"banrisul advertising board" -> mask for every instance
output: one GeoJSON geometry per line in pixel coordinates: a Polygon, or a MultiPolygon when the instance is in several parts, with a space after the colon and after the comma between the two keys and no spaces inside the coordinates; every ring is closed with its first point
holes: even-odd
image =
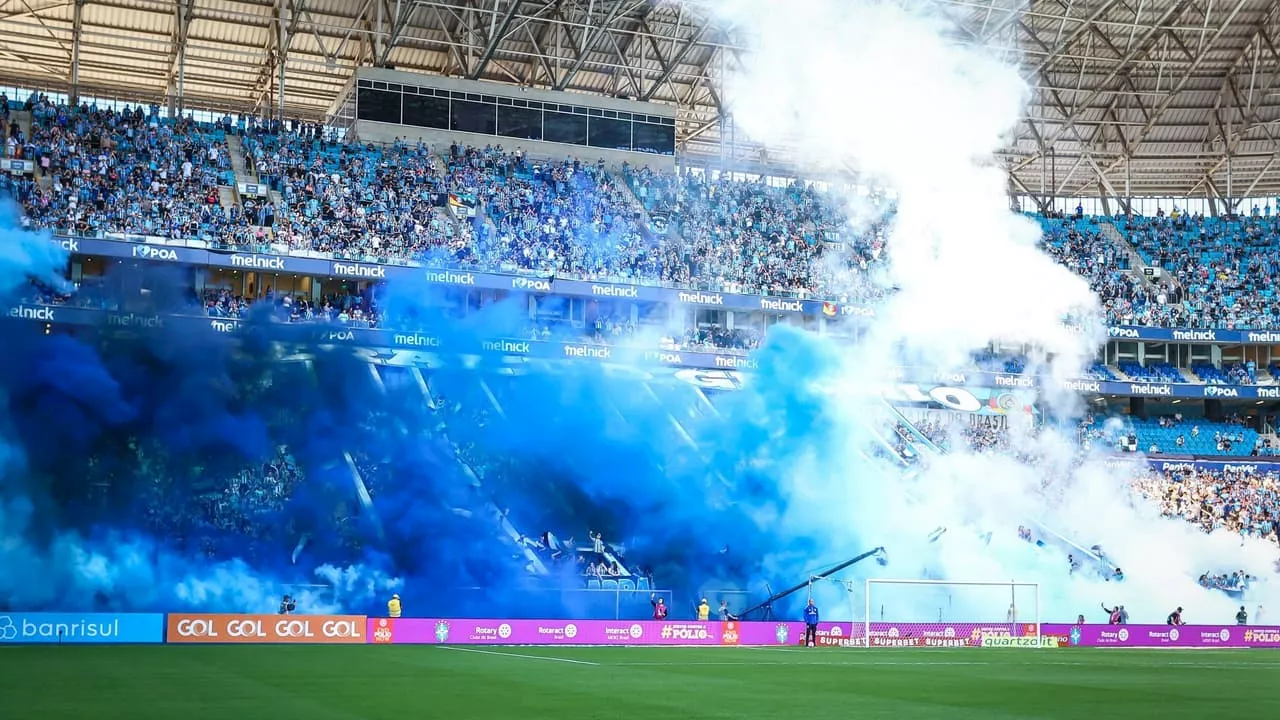
{"type": "Polygon", "coordinates": [[[164,614],[72,613],[0,613],[0,644],[153,644],[163,642],[165,625],[164,614]]]}

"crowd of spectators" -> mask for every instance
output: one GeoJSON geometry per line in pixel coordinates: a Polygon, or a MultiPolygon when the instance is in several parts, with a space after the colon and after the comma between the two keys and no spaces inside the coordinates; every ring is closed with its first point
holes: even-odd
{"type": "Polygon", "coordinates": [[[1227,466],[1220,470],[1190,469],[1171,472],[1152,472],[1134,481],[1135,489],[1145,498],[1157,503],[1165,516],[1183,518],[1207,532],[1222,528],[1250,537],[1262,538],[1274,542],[1280,542],[1277,532],[1277,509],[1280,505],[1280,477],[1273,471],[1260,472],[1255,469],[1227,466]]]}
{"type": "Polygon", "coordinates": [[[1255,385],[1257,380],[1256,364],[1251,360],[1244,363],[1226,363],[1221,367],[1206,363],[1196,363],[1191,365],[1189,369],[1200,381],[1207,384],[1228,385],[1255,385]]]}
{"type": "Polygon", "coordinates": [[[1272,328],[1280,326],[1280,299],[1275,296],[1271,281],[1280,270],[1280,218],[1272,217],[1269,206],[1264,214],[1255,208],[1249,217],[1213,218],[1182,214],[1176,208],[1166,216],[1162,210],[1156,216],[1116,220],[1145,261],[1166,271],[1181,289],[1168,303],[1151,306],[1133,316],[1134,324],[1212,328],[1272,328]]]}
{"type": "MultiPolygon", "coordinates": [[[[726,175],[715,178],[688,170],[675,174],[625,166],[623,175],[651,216],[664,220],[654,226],[680,262],[661,279],[685,285],[732,292],[829,298],[844,302],[873,302],[886,295],[886,286],[877,273],[886,260],[883,227],[876,222],[858,232],[852,231],[842,203],[808,183],[795,182],[781,188],[759,180],[734,179],[726,175]]],[[[879,222],[888,209],[869,203],[881,216],[872,218],[879,222]]]]}
{"type": "Polygon", "coordinates": [[[1130,325],[1153,324],[1140,320],[1151,317],[1168,303],[1176,300],[1167,289],[1149,284],[1132,272],[1129,255],[1126,250],[1106,237],[1094,219],[1072,218],[1040,218],[1043,234],[1041,246],[1057,262],[1088,281],[1091,289],[1098,295],[1108,324],[1130,325]]]}
{"type": "Polygon", "coordinates": [[[1201,575],[1198,582],[1203,588],[1223,590],[1230,592],[1237,592],[1245,590],[1256,579],[1241,570],[1230,573],[1216,573],[1206,572],[1201,575]]]}
{"type": "Polygon", "coordinates": [[[40,95],[27,102],[31,118],[31,131],[21,148],[21,155],[35,164],[37,178],[17,188],[28,223],[60,232],[80,234],[126,233],[229,244],[241,243],[256,232],[239,204],[223,205],[219,187],[234,184],[230,153],[223,130],[186,119],[163,119],[157,106],[125,108],[119,111],[85,104],[77,107],[55,105],[40,95]]]}
{"type": "MultiPolygon", "coordinates": [[[[1181,413],[1151,418],[1123,417],[1103,418],[1088,412],[1080,422],[1078,436],[1081,444],[1087,448],[1099,447],[1126,453],[1215,456],[1247,456],[1270,455],[1274,452],[1269,441],[1242,416],[1236,414],[1216,420],[1201,418],[1184,418],[1181,413]]],[[[1274,427],[1274,419],[1269,416],[1260,420],[1267,427],[1274,427]]]]}
{"type": "Polygon", "coordinates": [[[327,322],[355,328],[379,328],[383,318],[377,303],[376,293],[370,290],[326,294],[318,301],[300,293],[268,293],[258,299],[246,298],[224,288],[210,288],[205,290],[201,299],[204,313],[215,318],[243,318],[248,316],[251,307],[268,307],[281,321],[294,322],[327,322]]]}
{"type": "Polygon", "coordinates": [[[303,481],[303,471],[285,447],[278,448],[273,456],[261,464],[248,465],[229,475],[213,478],[189,479],[176,487],[161,466],[165,461],[164,451],[139,442],[132,445],[136,452],[141,477],[157,477],[156,481],[146,488],[139,505],[144,509],[147,526],[158,534],[180,544],[189,550],[211,557],[277,552],[297,540],[296,529],[279,524],[278,515],[298,484],[303,481]]]}
{"type": "MultiPolygon", "coordinates": [[[[20,103],[0,96],[5,155],[32,160],[35,177],[5,175],[0,190],[19,198],[30,224],[71,233],[124,233],[203,240],[224,247],[274,246],[386,262],[413,260],[472,269],[534,272],[602,280],[669,284],[711,290],[827,298],[844,303],[876,302],[891,291],[882,274],[887,259],[886,224],[892,221],[892,206],[880,196],[848,198],[819,183],[777,181],[684,168],[676,173],[632,166],[611,171],[601,161],[532,159],[518,148],[449,146],[435,148],[399,140],[387,146],[361,145],[319,125],[225,118],[212,124],[170,118],[156,105],[104,109],[88,103],[69,108],[36,93],[20,103]],[[237,194],[232,168],[239,159],[272,192],[266,197],[237,194]],[[16,107],[30,113],[29,133],[12,116],[16,107]]],[[[1147,280],[1130,265],[1131,248],[1113,239],[1099,219],[1058,215],[1040,218],[1045,252],[1090,282],[1112,324],[1251,328],[1280,327],[1280,305],[1269,282],[1280,270],[1280,220],[1268,206],[1246,217],[1212,218],[1161,211],[1155,217],[1109,218],[1143,260],[1162,269],[1166,277],[1147,280]]],[[[676,342],[684,346],[747,350],[759,344],[758,332],[700,327],[676,342]]],[[[1257,383],[1257,369],[1230,364],[1191,369],[1204,383],[1257,383]]],[[[1132,376],[1141,379],[1173,378],[1150,365],[1132,376]]],[[[603,343],[622,332],[588,328],[588,335],[603,343]]]]}
{"type": "MultiPolygon", "coordinates": [[[[896,453],[905,460],[913,461],[920,456],[921,438],[945,453],[961,447],[967,451],[982,453],[988,452],[1011,453],[1019,457],[1024,457],[1012,444],[1012,436],[1003,418],[976,418],[966,421],[948,421],[940,413],[916,420],[913,425],[919,436],[914,433],[901,421],[895,425],[892,440],[896,453]]],[[[1033,427],[1029,432],[1036,433],[1033,427]]]]}
{"type": "Polygon", "coordinates": [[[398,141],[385,149],[338,142],[306,127],[276,135],[250,130],[243,141],[251,169],[281,198],[277,208],[262,203],[257,214],[262,225],[272,226],[275,241],[295,251],[328,252],[340,257],[390,261],[420,258],[468,258],[474,245],[467,225],[457,222],[448,207],[450,194],[461,179],[444,175],[440,159],[421,143],[412,145],[398,141]]]}
{"type": "Polygon", "coordinates": [[[465,173],[475,187],[479,211],[487,218],[477,243],[480,263],[510,271],[530,270],[553,275],[638,282],[650,279],[663,272],[663,254],[641,235],[638,205],[601,162],[592,164],[573,159],[549,163],[530,160],[521,152],[508,153],[499,148],[466,148],[451,146],[448,160],[452,174],[465,173]]]}
{"type": "MultiPolygon", "coordinates": [[[[40,94],[19,104],[0,96],[5,155],[35,162],[36,178],[5,178],[5,189],[22,200],[29,222],[62,232],[120,232],[203,240],[237,248],[275,242],[293,249],[392,261],[416,259],[480,269],[533,270],[571,277],[669,283],[712,290],[824,297],[843,302],[874,302],[890,292],[878,273],[887,258],[883,222],[892,216],[884,199],[863,199],[874,222],[852,229],[846,203],[811,182],[777,183],[684,170],[676,173],[627,166],[616,174],[599,163],[574,159],[542,162],[498,146],[437,149],[401,141],[381,148],[340,139],[332,130],[304,123],[263,123],[244,118],[208,124],[166,117],[156,105],[117,109],[58,105],[40,94]],[[241,136],[244,164],[274,191],[270,197],[224,198],[218,188],[234,186],[229,136],[241,136]],[[28,111],[32,127],[26,133],[11,116],[14,106],[28,111]]],[[[1110,323],[1196,327],[1260,328],[1280,326],[1280,307],[1269,282],[1280,270],[1280,222],[1267,207],[1246,218],[1210,218],[1160,211],[1155,217],[1111,219],[1146,262],[1164,268],[1167,278],[1147,283],[1130,267],[1129,248],[1110,239],[1096,220],[1074,217],[1042,218],[1044,251],[1092,283],[1110,323]]]]}
{"type": "MultiPolygon", "coordinates": [[[[0,98],[6,155],[35,162],[37,179],[7,179],[5,185],[22,201],[31,223],[69,233],[122,232],[204,240],[234,247],[275,242],[299,250],[392,260],[420,259],[477,268],[554,272],[565,276],[668,283],[719,290],[830,298],[844,302],[873,302],[888,292],[876,274],[887,258],[882,224],[851,230],[846,205],[810,183],[775,184],[685,170],[676,174],[626,166],[619,177],[600,164],[580,161],[536,162],[517,150],[452,146],[437,153],[419,143],[372,147],[339,140],[333,131],[309,124],[232,121],[205,124],[165,117],[157,106],[110,109],[56,105],[40,94],[19,106],[31,113],[29,134],[11,120],[11,99],[0,98]],[[234,185],[228,135],[241,135],[246,164],[278,196],[224,201],[218,187],[234,185]]],[[[1045,251],[1090,282],[1112,323],[1196,327],[1272,327],[1280,323],[1280,306],[1268,282],[1280,269],[1280,220],[1265,209],[1245,218],[1206,218],[1173,213],[1113,220],[1145,261],[1165,269],[1170,280],[1147,283],[1131,270],[1128,249],[1111,241],[1094,220],[1074,217],[1043,219],[1045,251]]],[[[875,198],[863,204],[883,210],[884,204],[875,198]]]]}

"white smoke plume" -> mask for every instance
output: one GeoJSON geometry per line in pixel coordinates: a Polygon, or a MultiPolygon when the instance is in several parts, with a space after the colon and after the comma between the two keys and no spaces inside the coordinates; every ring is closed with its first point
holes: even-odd
{"type": "MultiPolygon", "coordinates": [[[[1098,301],[1085,282],[1037,249],[1038,224],[1009,211],[1007,176],[994,158],[1021,117],[1031,92],[1017,69],[992,50],[958,38],[953,23],[932,3],[871,0],[725,0],[715,5],[720,20],[749,46],[729,63],[723,91],[738,132],[756,142],[793,151],[805,173],[849,166],[897,194],[897,217],[888,231],[889,275],[897,289],[861,345],[841,349],[820,378],[842,431],[863,440],[868,388],[894,379],[893,368],[907,364],[959,372],[976,352],[1002,341],[1033,345],[1032,368],[1056,379],[1082,376],[1102,341],[1098,301]]],[[[1186,607],[1191,622],[1230,623],[1235,603],[1223,594],[1199,590],[1194,581],[1204,571],[1241,569],[1262,575],[1268,549],[1222,531],[1208,538],[1184,521],[1163,519],[1150,505],[1132,502],[1125,474],[1096,457],[1081,459],[1072,430],[1036,432],[1011,422],[1012,446],[1041,460],[1033,465],[1012,454],[955,452],[923,464],[913,478],[849,478],[868,464],[853,441],[795,469],[794,485],[827,502],[796,504],[782,523],[821,527],[835,543],[849,537],[884,542],[893,557],[883,576],[1039,582],[1045,620],[1071,621],[1080,613],[1097,622],[1101,603],[1128,605],[1133,622],[1160,622],[1177,604],[1186,607]],[[1106,582],[1086,571],[1068,574],[1067,553],[1085,554],[1099,543],[1128,577],[1124,583],[1106,582]],[[1041,550],[1017,539],[1017,525],[1043,522],[1070,540],[1041,550]],[[926,533],[946,527],[938,543],[925,542],[926,533]],[[856,482],[891,486],[851,489],[856,482]]],[[[1003,616],[1007,599],[974,592],[972,620],[990,621],[1003,616]]],[[[929,618],[937,599],[922,593],[917,608],[909,596],[896,597],[897,612],[929,618]]],[[[1060,411],[1082,411],[1078,396],[1046,393],[1039,402],[1060,411]]]]}

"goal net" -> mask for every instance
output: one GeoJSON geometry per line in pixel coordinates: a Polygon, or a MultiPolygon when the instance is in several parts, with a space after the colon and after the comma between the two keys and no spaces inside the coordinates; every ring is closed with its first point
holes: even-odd
{"type": "Polygon", "coordinates": [[[867,579],[865,586],[863,625],[859,644],[868,647],[1040,647],[1039,587],[1037,583],[867,579]]]}

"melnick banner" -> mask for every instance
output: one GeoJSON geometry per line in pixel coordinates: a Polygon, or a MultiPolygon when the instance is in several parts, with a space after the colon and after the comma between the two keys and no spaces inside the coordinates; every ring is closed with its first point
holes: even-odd
{"type": "Polygon", "coordinates": [[[326,615],[249,615],[227,614],[169,614],[166,625],[166,643],[303,644],[363,644],[367,642],[365,631],[368,619],[364,616],[326,615]]]}

